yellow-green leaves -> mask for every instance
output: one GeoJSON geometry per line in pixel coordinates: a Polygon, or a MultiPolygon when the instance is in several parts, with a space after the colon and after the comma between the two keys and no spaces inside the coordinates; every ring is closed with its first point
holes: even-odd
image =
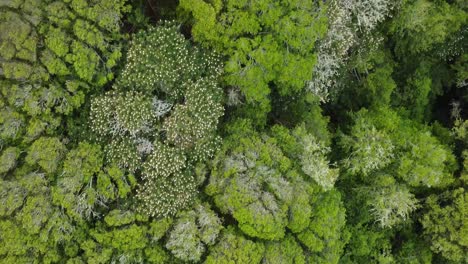
{"type": "Polygon", "coordinates": [[[452,261],[461,263],[468,262],[468,257],[466,253],[468,250],[468,192],[462,187],[444,193],[438,196],[434,195],[430,196],[426,202],[427,211],[420,220],[424,228],[425,235],[430,239],[431,245],[431,249],[452,261]]]}
{"type": "Polygon", "coordinates": [[[62,142],[58,138],[46,137],[41,137],[32,144],[28,151],[28,154],[25,159],[26,163],[32,166],[37,166],[37,164],[41,168],[47,173],[49,177],[53,177],[53,175],[56,171],[59,165],[60,160],[63,156],[66,149],[62,142]]]}
{"type": "Polygon", "coordinates": [[[192,14],[194,21],[192,31],[195,40],[218,50],[228,57],[226,64],[226,81],[229,85],[238,86],[245,96],[247,102],[255,106],[257,116],[266,115],[269,110],[271,90],[277,90],[281,96],[288,96],[302,90],[310,77],[316,61],[314,51],[315,42],[325,34],[327,22],[324,5],[312,2],[282,1],[257,1],[253,3],[249,1],[224,1],[224,8],[219,9],[218,5],[199,0],[185,0],[180,3],[181,10],[192,14]]]}

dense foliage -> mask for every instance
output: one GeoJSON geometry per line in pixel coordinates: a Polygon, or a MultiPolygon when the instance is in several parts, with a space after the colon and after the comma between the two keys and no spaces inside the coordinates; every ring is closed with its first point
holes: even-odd
{"type": "Polygon", "coordinates": [[[0,263],[337,263],[468,263],[468,52],[468,6],[461,0],[337,0],[325,1],[275,0],[0,0],[0,263]]]}

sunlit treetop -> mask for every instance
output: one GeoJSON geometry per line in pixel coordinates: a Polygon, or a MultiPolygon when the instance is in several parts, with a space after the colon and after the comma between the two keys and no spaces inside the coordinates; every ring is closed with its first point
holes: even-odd
{"type": "Polygon", "coordinates": [[[116,165],[123,169],[140,176],[142,182],[139,187],[136,197],[140,202],[142,212],[151,216],[165,216],[174,215],[178,210],[188,207],[194,199],[199,181],[195,175],[194,169],[199,163],[203,163],[213,156],[218,147],[220,139],[216,134],[219,119],[223,114],[224,110],[221,103],[223,94],[218,82],[222,70],[219,57],[214,53],[194,47],[180,32],[179,26],[174,22],[162,22],[156,26],[134,35],[127,56],[127,62],[112,90],[92,100],[90,120],[91,128],[100,142],[105,143],[104,151],[106,163],[116,165]]]}

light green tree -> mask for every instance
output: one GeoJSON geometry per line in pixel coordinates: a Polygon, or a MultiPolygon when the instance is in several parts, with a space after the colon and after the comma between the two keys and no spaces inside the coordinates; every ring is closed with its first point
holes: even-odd
{"type": "Polygon", "coordinates": [[[193,25],[192,34],[195,40],[206,46],[214,48],[228,57],[225,67],[226,76],[225,80],[228,85],[239,87],[246,100],[253,108],[250,115],[262,121],[271,109],[269,96],[274,91],[281,96],[290,96],[302,90],[307,80],[311,77],[313,68],[316,62],[315,44],[325,33],[327,28],[326,5],[316,2],[306,2],[296,0],[280,1],[257,1],[253,3],[246,1],[224,1],[184,0],[178,5],[182,15],[189,18],[193,25]]]}
{"type": "Polygon", "coordinates": [[[423,226],[425,235],[430,239],[431,249],[436,252],[442,254],[443,257],[451,261],[462,263],[468,262],[468,258],[466,254],[468,246],[468,194],[464,188],[462,187],[444,193],[438,196],[434,195],[428,197],[425,205],[426,211],[420,220],[423,226]]]}

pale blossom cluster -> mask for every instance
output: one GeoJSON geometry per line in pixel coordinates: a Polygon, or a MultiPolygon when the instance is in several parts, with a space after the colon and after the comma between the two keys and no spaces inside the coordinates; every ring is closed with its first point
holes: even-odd
{"type": "Polygon", "coordinates": [[[218,120],[222,115],[224,110],[221,103],[223,91],[216,82],[222,71],[222,63],[217,55],[192,47],[180,32],[178,25],[173,22],[164,22],[160,25],[136,34],[127,55],[127,63],[112,92],[106,94],[93,100],[91,107],[91,128],[99,138],[106,142],[105,151],[107,161],[133,173],[141,174],[142,183],[139,187],[137,193],[141,211],[151,216],[164,216],[173,215],[179,210],[189,205],[195,196],[197,184],[193,170],[197,162],[204,162],[215,154],[219,141],[216,135],[218,120]]]}
{"type": "Polygon", "coordinates": [[[200,77],[205,76],[219,76],[222,70],[220,60],[216,55],[202,52],[195,48],[190,47],[189,43],[179,31],[179,26],[174,22],[163,22],[163,26],[153,27],[147,31],[138,33],[132,43],[127,55],[127,63],[120,80],[120,84],[142,92],[164,94],[167,98],[172,100],[179,99],[184,96],[185,90],[182,88],[187,87],[184,83],[189,80],[195,80],[200,77]]]}
{"type": "Polygon", "coordinates": [[[173,215],[179,210],[189,205],[192,201],[196,189],[195,178],[186,171],[187,159],[183,152],[179,149],[160,143],[155,143],[153,152],[143,164],[143,168],[142,177],[144,181],[137,194],[137,198],[144,203],[141,210],[145,210],[145,213],[151,216],[166,216],[173,215]]]}
{"type": "Polygon", "coordinates": [[[223,108],[220,102],[219,90],[215,80],[211,79],[201,79],[197,82],[191,83],[186,91],[185,100],[184,104],[175,106],[170,117],[166,119],[163,127],[167,134],[167,138],[169,142],[177,146],[188,149],[194,147],[199,142],[212,137],[217,128],[218,120],[223,114],[223,108]]]}
{"type": "Polygon", "coordinates": [[[99,137],[114,136],[130,136],[131,138],[135,138],[143,133],[148,132],[156,115],[152,108],[152,104],[142,93],[136,92],[118,93],[112,92],[100,97],[96,98],[92,101],[90,121],[91,121],[91,128],[99,137]]]}
{"type": "Polygon", "coordinates": [[[108,163],[118,165],[121,169],[126,169],[132,173],[133,173],[139,169],[141,161],[141,156],[140,156],[137,148],[132,140],[128,138],[116,138],[104,147],[105,156],[108,163]]]}

